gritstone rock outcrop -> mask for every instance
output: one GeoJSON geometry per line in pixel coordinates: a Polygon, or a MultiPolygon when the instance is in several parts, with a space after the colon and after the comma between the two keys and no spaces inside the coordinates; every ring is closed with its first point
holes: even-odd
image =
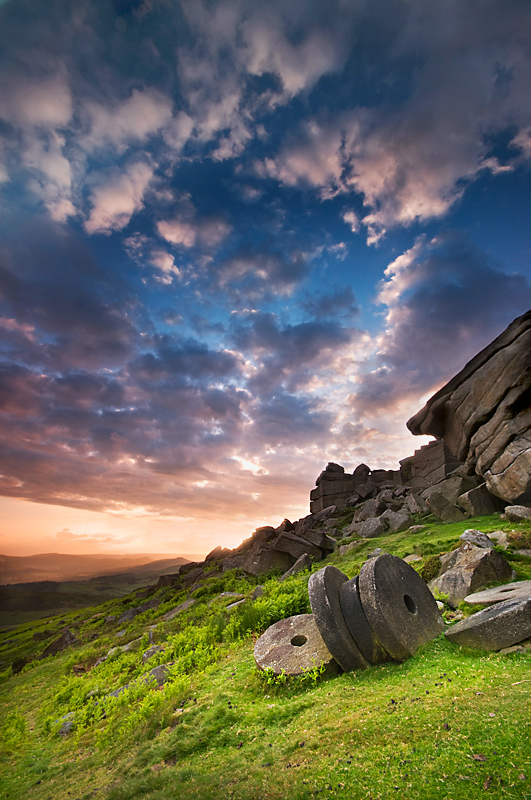
{"type": "Polygon", "coordinates": [[[435,436],[438,441],[427,446],[443,448],[447,458],[464,465],[467,474],[481,476],[489,493],[511,504],[529,504],[531,500],[531,310],[512,322],[507,329],[475,357],[453,378],[432,397],[423,408],[406,423],[413,435],[426,434],[435,436]]]}

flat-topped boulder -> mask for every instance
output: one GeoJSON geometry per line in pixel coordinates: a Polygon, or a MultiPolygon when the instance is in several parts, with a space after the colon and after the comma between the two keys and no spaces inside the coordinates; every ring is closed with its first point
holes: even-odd
{"type": "Polygon", "coordinates": [[[442,440],[452,457],[464,464],[469,474],[475,473],[484,479],[488,492],[511,504],[531,504],[531,310],[516,320],[499,336],[478,354],[454,377],[433,396],[420,411],[407,422],[407,426],[414,435],[427,434],[442,440]]]}

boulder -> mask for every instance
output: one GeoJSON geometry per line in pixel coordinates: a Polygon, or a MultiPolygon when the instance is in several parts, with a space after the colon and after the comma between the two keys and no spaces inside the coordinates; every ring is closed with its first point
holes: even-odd
{"type": "Polygon", "coordinates": [[[469,594],[476,591],[490,583],[497,583],[509,580],[512,575],[512,570],[505,558],[494,549],[479,547],[464,541],[458,548],[445,555],[441,559],[441,570],[439,576],[429,583],[429,587],[432,591],[436,589],[443,594],[448,596],[449,603],[455,607],[469,594]]]}
{"type": "Polygon", "coordinates": [[[303,553],[297,560],[290,569],[287,570],[279,579],[280,582],[306,569],[310,568],[312,563],[311,559],[307,553],[303,553]]]}
{"type": "Polygon", "coordinates": [[[267,544],[251,548],[246,555],[241,567],[246,573],[257,576],[273,569],[280,569],[284,572],[289,569],[296,559],[288,553],[274,548],[267,544]]]}
{"type": "Polygon", "coordinates": [[[436,393],[418,413],[408,421],[407,426],[413,434],[429,434],[442,441],[456,460],[464,463],[468,472],[473,472],[483,478],[490,493],[511,504],[531,503],[531,310],[511,323],[506,330],[468,363],[461,371],[436,393]]]}
{"type": "Polygon", "coordinates": [[[392,533],[407,530],[414,521],[412,517],[407,513],[395,511],[388,509],[380,516],[380,518],[392,533]]]}
{"type": "Polygon", "coordinates": [[[456,503],[467,515],[471,517],[491,515],[502,510],[504,505],[500,498],[490,493],[487,488],[486,483],[483,483],[478,486],[458,496],[456,503]]]}
{"type": "Polygon", "coordinates": [[[78,639],[70,629],[64,629],[59,638],[56,639],[45,648],[40,658],[44,659],[49,656],[55,655],[60,652],[77,643],[78,643],[78,639]]]}
{"type": "Polygon", "coordinates": [[[493,548],[493,541],[487,535],[480,531],[472,529],[468,529],[459,537],[461,541],[469,543],[481,548],[493,548]]]}
{"type": "Polygon", "coordinates": [[[446,522],[456,522],[465,520],[466,517],[462,510],[448,500],[446,496],[437,491],[433,491],[428,497],[426,501],[429,509],[434,516],[446,522]]]}
{"type": "Polygon", "coordinates": [[[490,605],[510,599],[531,599],[531,580],[508,583],[468,595],[464,598],[465,602],[471,605],[477,604],[490,605]]]}
{"type": "Polygon", "coordinates": [[[482,610],[461,621],[446,631],[445,636],[451,641],[460,645],[491,651],[497,651],[515,644],[524,640],[531,635],[531,598],[525,599],[510,599],[482,610]]]}
{"type": "Polygon", "coordinates": [[[380,517],[376,518],[370,518],[361,523],[357,529],[357,534],[363,538],[375,538],[385,534],[387,531],[387,527],[380,517]]]}
{"type": "Polygon", "coordinates": [[[174,608],[164,614],[161,618],[165,621],[169,621],[173,619],[178,615],[189,608],[195,603],[195,599],[190,599],[186,600],[174,608]]]}
{"type": "Polygon", "coordinates": [[[290,533],[282,532],[271,544],[272,548],[276,551],[289,554],[294,559],[298,559],[303,553],[307,553],[311,557],[315,559],[322,559],[322,553],[320,548],[312,544],[305,539],[290,533]]]}
{"type": "Polygon", "coordinates": [[[531,520],[531,508],[521,505],[512,505],[506,507],[504,512],[507,518],[511,521],[518,522],[526,520],[531,520]]]}

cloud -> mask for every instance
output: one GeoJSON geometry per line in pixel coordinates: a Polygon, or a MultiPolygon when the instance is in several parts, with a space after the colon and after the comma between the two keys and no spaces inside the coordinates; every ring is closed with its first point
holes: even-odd
{"type": "Polygon", "coordinates": [[[123,229],[129,222],[134,213],[138,212],[143,206],[143,199],[153,177],[153,167],[142,161],[132,162],[123,172],[114,168],[109,172],[92,177],[96,184],[91,193],[90,198],[92,209],[88,218],[85,223],[85,229],[89,234],[100,233],[108,234],[114,231],[123,229]]]}
{"type": "Polygon", "coordinates": [[[531,285],[523,275],[503,272],[461,232],[449,231],[431,239],[421,236],[412,248],[389,265],[380,286],[377,301],[387,306],[385,329],[376,339],[377,368],[359,378],[359,387],[351,401],[356,414],[377,413],[384,409],[391,409],[402,400],[433,391],[463,367],[465,363],[494,338],[519,314],[523,313],[531,304],[531,285]]]}
{"type": "Polygon", "coordinates": [[[77,534],[68,528],[63,528],[63,529],[55,533],[54,537],[60,544],[69,545],[76,543],[81,543],[91,545],[114,541],[116,537],[105,534],[88,535],[86,534],[77,534]]]}

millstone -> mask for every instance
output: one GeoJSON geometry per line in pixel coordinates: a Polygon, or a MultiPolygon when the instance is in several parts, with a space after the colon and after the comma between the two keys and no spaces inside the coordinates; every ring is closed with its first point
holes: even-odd
{"type": "Polygon", "coordinates": [[[463,620],[450,628],[445,635],[450,641],[460,645],[487,650],[500,650],[522,641],[531,635],[531,598],[507,600],[480,611],[463,620]]]}
{"type": "Polygon", "coordinates": [[[389,661],[389,656],[378,640],[368,622],[362,607],[359,594],[358,575],[350,580],[343,582],[339,591],[340,602],[342,613],[350,633],[362,654],[369,663],[373,665],[389,661]]]}
{"type": "Polygon", "coordinates": [[[400,558],[387,554],[382,554],[376,558],[368,560],[362,567],[359,577],[359,590],[362,607],[367,619],[377,638],[390,656],[397,661],[403,661],[412,656],[420,645],[436,637],[445,626],[435,600],[425,583],[415,570],[400,558]]]}
{"type": "Polygon", "coordinates": [[[311,575],[308,585],[310,603],[319,632],[329,651],[344,671],[349,671],[366,668],[368,664],[357,645],[348,628],[342,613],[339,596],[340,585],[349,580],[347,576],[334,566],[329,565],[311,575]]]}
{"type": "Polygon", "coordinates": [[[489,605],[511,599],[524,599],[531,598],[531,580],[508,583],[468,595],[463,600],[470,605],[479,604],[489,605]]]}
{"type": "Polygon", "coordinates": [[[339,667],[326,647],[320,635],[312,614],[302,614],[283,619],[269,627],[266,631],[257,641],[254,648],[254,655],[256,663],[259,669],[272,669],[275,675],[279,675],[283,672],[290,676],[297,676],[316,667],[320,667],[324,664],[327,672],[339,672],[339,667]]]}

